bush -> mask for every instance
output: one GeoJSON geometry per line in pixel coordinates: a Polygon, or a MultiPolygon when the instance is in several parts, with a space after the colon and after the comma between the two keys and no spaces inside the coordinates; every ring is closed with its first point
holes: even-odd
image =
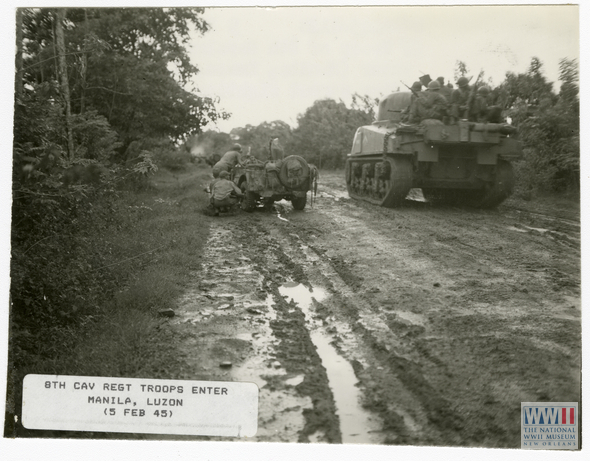
{"type": "Polygon", "coordinates": [[[174,172],[185,171],[187,165],[194,161],[194,156],[185,150],[175,149],[173,150],[158,151],[155,156],[155,162],[160,166],[174,172]]]}

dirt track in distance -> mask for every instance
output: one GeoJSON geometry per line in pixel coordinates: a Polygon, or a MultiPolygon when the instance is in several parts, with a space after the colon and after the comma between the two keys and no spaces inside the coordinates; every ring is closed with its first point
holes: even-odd
{"type": "Polygon", "coordinates": [[[166,328],[177,338],[181,364],[171,378],[255,381],[260,387],[259,430],[254,440],[292,442],[330,442],[454,446],[520,447],[520,403],[524,401],[579,402],[581,354],[580,291],[580,236],[579,211],[575,206],[537,205],[510,200],[494,211],[431,206],[423,201],[409,201],[399,209],[386,209],[348,199],[341,174],[329,173],[321,177],[317,203],[301,212],[293,211],[289,203],[276,203],[276,212],[240,212],[213,220],[204,261],[166,328]],[[218,365],[226,360],[233,364],[229,370],[218,365]]]}

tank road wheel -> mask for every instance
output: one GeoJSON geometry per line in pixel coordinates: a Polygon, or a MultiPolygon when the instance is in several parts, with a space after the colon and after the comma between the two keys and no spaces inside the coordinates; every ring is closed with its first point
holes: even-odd
{"type": "Polygon", "coordinates": [[[346,168],[346,176],[348,193],[351,198],[364,200],[374,204],[386,207],[393,207],[398,205],[404,200],[412,186],[413,174],[413,168],[411,160],[407,158],[397,156],[395,157],[364,159],[347,159],[346,168]]]}
{"type": "Polygon", "coordinates": [[[301,197],[292,197],[291,200],[292,205],[295,210],[302,210],[305,208],[307,201],[307,194],[301,197]]]}
{"type": "Polygon", "coordinates": [[[412,187],[413,167],[410,159],[398,157],[387,157],[386,161],[389,165],[390,172],[389,179],[385,181],[385,196],[379,205],[386,207],[395,207],[402,203],[412,187]]]}

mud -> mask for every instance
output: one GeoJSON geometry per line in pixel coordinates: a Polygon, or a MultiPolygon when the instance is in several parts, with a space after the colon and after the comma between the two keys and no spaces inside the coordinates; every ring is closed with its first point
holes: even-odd
{"type": "Polygon", "coordinates": [[[210,237],[201,267],[194,271],[194,282],[179,301],[175,317],[162,326],[177,338],[180,359],[173,378],[253,381],[260,387],[259,429],[254,441],[396,444],[411,445],[520,447],[520,401],[580,401],[581,331],[579,210],[572,206],[540,205],[512,200],[492,211],[430,206],[416,189],[400,209],[386,209],[348,199],[341,176],[328,174],[321,178],[317,203],[298,213],[286,202],[278,203],[275,212],[239,213],[210,220],[210,237]],[[231,368],[221,368],[222,362],[231,362],[231,368]]]}

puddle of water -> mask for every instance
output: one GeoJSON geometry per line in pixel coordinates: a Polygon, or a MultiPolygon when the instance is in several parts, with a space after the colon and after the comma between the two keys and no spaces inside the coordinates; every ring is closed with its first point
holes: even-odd
{"type": "Polygon", "coordinates": [[[527,233],[527,231],[523,229],[512,226],[507,226],[508,229],[511,230],[523,233],[527,233]]]}
{"type": "Polygon", "coordinates": [[[351,364],[338,353],[331,343],[332,337],[328,334],[314,321],[310,310],[313,299],[320,301],[327,297],[327,293],[318,287],[312,291],[300,284],[293,282],[288,282],[279,288],[280,294],[297,303],[304,314],[307,322],[311,328],[310,337],[317,350],[323,365],[326,370],[330,387],[335,401],[336,411],[339,417],[343,443],[372,443],[373,439],[370,434],[375,424],[371,419],[370,414],[362,408],[360,402],[361,392],[356,386],[358,382],[351,364]]]}

